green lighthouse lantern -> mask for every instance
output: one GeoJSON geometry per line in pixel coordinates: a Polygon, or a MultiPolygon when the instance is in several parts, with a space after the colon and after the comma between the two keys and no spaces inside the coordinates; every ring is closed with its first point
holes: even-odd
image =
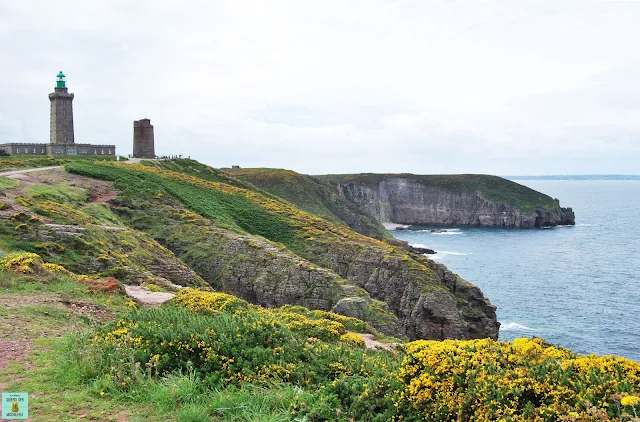
{"type": "Polygon", "coordinates": [[[56,87],[59,88],[65,88],[66,86],[66,78],[65,74],[61,71],[57,74],[56,81],[56,87]]]}

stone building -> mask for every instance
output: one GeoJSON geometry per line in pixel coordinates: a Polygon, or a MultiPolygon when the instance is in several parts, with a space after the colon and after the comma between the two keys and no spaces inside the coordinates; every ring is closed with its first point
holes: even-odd
{"type": "Polygon", "coordinates": [[[50,114],[50,143],[25,143],[17,142],[0,144],[0,150],[4,151],[6,155],[45,156],[76,155],[116,155],[115,145],[76,144],[74,135],[72,102],[75,94],[68,92],[66,85],[66,77],[62,71],[57,74],[54,92],[48,95],[51,103],[50,114]]]}
{"type": "Polygon", "coordinates": [[[154,135],[154,128],[149,119],[146,118],[133,122],[133,158],[155,158],[154,135]]]}
{"type": "Polygon", "coordinates": [[[48,94],[51,103],[50,114],[50,144],[74,144],[73,112],[72,107],[72,102],[74,98],[74,94],[68,92],[66,85],[66,78],[63,72],[59,72],[57,76],[56,86],[53,93],[48,94]]]}

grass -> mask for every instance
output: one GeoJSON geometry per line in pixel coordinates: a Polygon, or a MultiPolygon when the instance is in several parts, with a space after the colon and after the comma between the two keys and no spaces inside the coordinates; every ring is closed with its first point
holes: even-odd
{"type": "Polygon", "coordinates": [[[136,209],[149,207],[149,200],[169,194],[177,199],[189,209],[209,219],[217,226],[237,231],[262,236],[274,242],[282,243],[304,257],[313,256],[307,238],[315,235],[318,239],[323,238],[328,241],[333,241],[343,238],[369,244],[384,245],[371,238],[357,234],[341,224],[332,223],[302,211],[286,201],[266,196],[258,191],[237,187],[229,184],[216,182],[172,171],[153,169],[148,166],[134,165],[123,166],[97,165],[86,163],[74,163],[66,166],[67,171],[100,179],[114,181],[115,186],[122,192],[122,197],[130,202],[136,209]]]}
{"type": "Polygon", "coordinates": [[[80,209],[83,213],[87,214],[93,218],[96,224],[103,224],[111,226],[119,227],[123,227],[123,224],[120,220],[111,210],[111,209],[104,204],[100,203],[92,203],[82,206],[80,209]]]}
{"type": "Polygon", "coordinates": [[[30,298],[34,298],[36,304],[39,299],[50,301],[49,299],[54,298],[53,302],[68,299],[85,300],[116,313],[126,312],[127,308],[127,299],[121,296],[91,291],[87,285],[78,282],[71,277],[61,274],[50,275],[45,278],[37,276],[13,274],[5,271],[0,271],[0,293],[3,302],[10,303],[12,299],[17,304],[29,304],[30,298]]]}
{"type": "Polygon", "coordinates": [[[99,385],[78,383],[78,375],[73,367],[61,362],[77,334],[63,338],[45,338],[36,340],[28,359],[20,363],[12,363],[0,373],[0,381],[12,380],[3,391],[28,391],[30,396],[29,411],[31,420],[35,422],[66,422],[70,420],[87,420],[143,422],[160,420],[182,422],[238,421],[292,421],[289,408],[298,393],[290,384],[265,388],[247,384],[231,387],[218,391],[204,391],[192,374],[173,374],[159,381],[152,381],[138,387],[133,391],[120,394],[100,394],[99,385]]]}
{"type": "MultiPolygon", "coordinates": [[[[23,190],[9,192],[13,195],[21,195],[15,201],[27,205],[33,214],[28,211],[14,213],[11,218],[0,219],[0,246],[6,251],[26,251],[39,254],[45,262],[61,265],[78,274],[91,274],[105,277],[114,276],[123,281],[134,278],[140,282],[140,274],[149,274],[148,265],[171,265],[181,267],[186,274],[191,272],[171,253],[143,232],[127,229],[116,215],[103,203],[87,203],[89,184],[76,181],[72,183],[44,184],[32,184],[23,190]],[[56,234],[41,226],[44,221],[73,226],[82,226],[83,230],[80,236],[68,236],[56,234]],[[48,233],[53,238],[43,241],[43,231],[48,233]],[[21,230],[15,229],[22,223],[21,230]],[[122,230],[114,230],[110,227],[116,227],[122,230]]],[[[203,286],[205,282],[197,277],[191,277],[195,284],[203,286]]]]}
{"type": "Polygon", "coordinates": [[[86,286],[64,276],[46,278],[13,274],[0,270],[0,330],[5,338],[19,341],[32,347],[29,354],[12,362],[0,372],[0,384],[4,385],[1,391],[27,391],[30,395],[30,416],[32,421],[45,421],[94,420],[139,422],[153,420],[180,421],[213,421],[254,420],[253,415],[259,415],[259,420],[291,420],[286,417],[291,396],[295,394],[291,386],[269,389],[246,385],[218,391],[205,391],[199,384],[199,380],[190,372],[172,374],[160,380],[150,380],[131,391],[101,395],[100,383],[84,381],[80,368],[72,364],[72,354],[94,324],[91,319],[61,307],[61,300],[78,299],[104,308],[115,315],[127,312],[127,300],[123,296],[89,292],[86,286]]]}
{"type": "Polygon", "coordinates": [[[352,229],[362,234],[379,239],[393,239],[385,228],[373,217],[364,212],[360,208],[337,195],[330,186],[318,179],[288,170],[278,169],[256,168],[254,169],[237,169],[225,170],[233,177],[250,183],[262,190],[286,200],[303,210],[330,221],[347,225],[352,229]]]}
{"type": "Polygon", "coordinates": [[[5,191],[3,190],[14,188],[18,186],[19,186],[20,182],[14,179],[4,176],[0,176],[0,191],[5,191]]]}
{"type": "Polygon", "coordinates": [[[114,161],[116,156],[90,155],[79,157],[68,156],[60,157],[47,157],[41,156],[37,157],[19,156],[10,156],[0,157],[0,171],[6,171],[30,168],[57,166],[63,165],[67,163],[79,161],[114,161]]]}
{"type": "Polygon", "coordinates": [[[35,197],[60,203],[75,202],[75,203],[86,202],[89,196],[87,190],[82,188],[63,183],[61,184],[51,185],[35,184],[30,186],[26,191],[29,194],[35,197]]]}
{"type": "Polygon", "coordinates": [[[33,422],[66,422],[70,420],[89,420],[143,422],[160,420],[182,422],[238,421],[291,421],[290,405],[298,394],[292,385],[284,385],[267,388],[244,384],[216,391],[204,391],[193,374],[172,374],[160,380],[148,382],[132,391],[117,394],[107,393],[102,395],[98,384],[78,384],[78,375],[72,366],[60,364],[60,359],[65,357],[74,335],[60,339],[38,339],[29,358],[29,364],[13,363],[0,373],[0,379],[15,379],[7,387],[7,391],[27,391],[30,395],[29,413],[33,422]]]}

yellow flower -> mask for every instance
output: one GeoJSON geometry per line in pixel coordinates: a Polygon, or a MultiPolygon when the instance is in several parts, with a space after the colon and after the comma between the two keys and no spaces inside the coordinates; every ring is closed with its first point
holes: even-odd
{"type": "Polygon", "coordinates": [[[100,393],[100,396],[104,396],[105,394],[104,390],[103,392],[102,390],[100,393]]]}
{"type": "Polygon", "coordinates": [[[640,397],[636,396],[627,396],[623,398],[622,397],[621,404],[624,406],[635,406],[639,404],[640,404],[640,397]]]}

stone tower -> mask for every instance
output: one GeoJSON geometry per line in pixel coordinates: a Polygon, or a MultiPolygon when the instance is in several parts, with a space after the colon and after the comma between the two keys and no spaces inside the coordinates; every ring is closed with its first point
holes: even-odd
{"type": "Polygon", "coordinates": [[[48,94],[51,103],[50,120],[50,140],[51,144],[74,144],[73,112],[72,107],[72,102],[74,97],[74,93],[69,93],[66,84],[66,77],[61,70],[57,75],[56,86],[53,93],[48,94]]]}
{"type": "Polygon", "coordinates": [[[154,129],[150,122],[150,119],[145,118],[134,122],[133,151],[133,158],[151,158],[155,157],[154,138],[154,129]]]}

